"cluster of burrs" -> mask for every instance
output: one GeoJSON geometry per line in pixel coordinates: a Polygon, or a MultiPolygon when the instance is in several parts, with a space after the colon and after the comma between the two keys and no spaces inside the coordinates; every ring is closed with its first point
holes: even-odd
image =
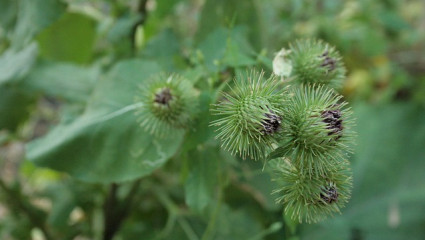
{"type": "MultiPolygon", "coordinates": [[[[217,138],[221,140],[221,147],[244,159],[265,160],[276,171],[275,180],[279,186],[274,192],[277,196],[277,202],[283,204],[285,213],[300,221],[315,222],[339,211],[349,199],[352,179],[346,155],[352,140],[352,122],[350,109],[346,107],[347,103],[332,89],[341,85],[341,81],[345,78],[345,70],[338,52],[332,47],[320,41],[307,40],[295,42],[282,56],[288,58],[283,64],[290,62],[291,66],[285,68],[284,74],[293,84],[289,85],[275,74],[265,78],[265,72],[252,71],[238,76],[229,86],[229,90],[223,92],[222,101],[214,105],[213,111],[217,118],[210,125],[216,127],[217,138]]],[[[140,106],[137,111],[139,124],[148,132],[159,137],[172,134],[172,132],[187,128],[191,125],[198,108],[197,94],[189,80],[177,75],[162,75],[156,76],[142,86],[136,101],[140,106]]]]}
{"type": "Polygon", "coordinates": [[[345,78],[345,70],[338,52],[332,47],[320,41],[304,40],[291,45],[289,53],[285,55],[293,66],[289,77],[292,84],[288,86],[276,76],[264,77],[264,73],[252,72],[246,75],[238,76],[230,87],[230,91],[223,93],[226,100],[215,105],[214,112],[219,117],[211,124],[217,127],[217,137],[222,141],[222,147],[242,157],[257,160],[269,160],[270,165],[275,171],[275,180],[279,186],[274,192],[277,196],[277,202],[283,204],[285,212],[298,221],[315,222],[323,219],[327,216],[339,211],[349,199],[352,182],[351,174],[346,156],[353,138],[351,112],[345,101],[332,89],[341,85],[341,81],[345,78]]]}
{"type": "Polygon", "coordinates": [[[291,217],[300,221],[315,222],[323,219],[327,216],[339,211],[349,199],[352,181],[349,163],[345,158],[352,140],[352,128],[351,112],[346,103],[341,100],[341,96],[337,95],[332,89],[328,89],[324,86],[308,85],[294,88],[286,109],[283,119],[284,125],[282,133],[283,137],[276,149],[269,155],[269,159],[276,159],[277,163],[275,178],[280,187],[274,191],[279,195],[277,200],[285,206],[285,212],[291,215],[291,217]]]}

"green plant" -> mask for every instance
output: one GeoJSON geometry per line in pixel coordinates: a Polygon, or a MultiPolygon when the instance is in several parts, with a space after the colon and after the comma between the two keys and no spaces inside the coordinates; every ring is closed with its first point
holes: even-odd
{"type": "Polygon", "coordinates": [[[291,53],[279,57],[290,57],[293,70],[291,75],[292,81],[304,83],[292,87],[288,90],[273,76],[267,79],[263,79],[263,75],[254,72],[246,76],[239,77],[230,88],[231,92],[222,94],[224,99],[213,109],[219,117],[212,125],[219,127],[217,137],[222,140],[222,147],[240,155],[244,158],[249,157],[255,160],[280,159],[280,163],[271,166],[277,167],[275,181],[282,186],[273,192],[279,195],[276,201],[285,205],[285,212],[298,221],[316,222],[339,210],[349,200],[351,189],[351,175],[347,161],[345,157],[353,138],[351,112],[339,95],[329,88],[338,84],[344,77],[345,70],[342,66],[341,59],[335,49],[320,41],[310,40],[297,42],[291,53]],[[322,52],[326,54],[317,55],[322,52]]]}
{"type": "Polygon", "coordinates": [[[148,240],[227,240],[362,239],[366,238],[423,239],[425,218],[422,212],[424,200],[424,113],[423,54],[425,34],[423,27],[423,0],[404,1],[384,0],[371,1],[187,0],[0,0],[0,239],[70,239],[119,240],[142,238],[148,240]],[[358,140],[353,140],[354,132],[358,132],[358,140]]]}

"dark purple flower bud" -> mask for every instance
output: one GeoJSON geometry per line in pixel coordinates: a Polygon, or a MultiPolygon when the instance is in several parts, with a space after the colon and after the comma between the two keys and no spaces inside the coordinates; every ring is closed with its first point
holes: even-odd
{"type": "Polygon", "coordinates": [[[154,102],[164,105],[168,105],[169,101],[172,100],[173,97],[169,88],[164,88],[159,92],[155,94],[155,97],[154,102]]]}
{"type": "Polygon", "coordinates": [[[281,117],[275,114],[274,112],[270,111],[270,113],[266,113],[265,116],[266,118],[263,119],[261,123],[262,123],[263,129],[262,128],[262,133],[271,135],[272,134],[273,134],[279,130],[281,125],[281,117]]]}
{"type": "Polygon", "coordinates": [[[342,135],[342,131],[344,128],[342,124],[343,120],[341,118],[341,112],[338,108],[337,110],[326,110],[321,113],[322,119],[323,117],[323,122],[326,123],[327,127],[325,128],[329,129],[328,135],[337,135],[337,139],[339,139],[342,135]]]}
{"type": "Polygon", "coordinates": [[[320,194],[320,198],[324,201],[329,204],[331,204],[337,201],[338,199],[338,193],[336,188],[332,186],[324,188],[320,194]]]}

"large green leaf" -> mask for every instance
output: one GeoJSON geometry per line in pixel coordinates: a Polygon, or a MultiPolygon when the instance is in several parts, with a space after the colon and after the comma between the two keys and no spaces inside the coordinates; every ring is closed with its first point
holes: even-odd
{"type": "Polygon", "coordinates": [[[22,87],[34,91],[43,93],[47,95],[65,99],[72,102],[86,102],[90,96],[95,84],[97,78],[99,74],[99,72],[97,68],[82,67],[74,64],[51,62],[42,62],[34,67],[22,83],[22,87]]]}
{"type": "MultiPolygon", "coordinates": [[[[146,20],[143,26],[144,32],[144,36],[149,39],[163,29],[164,25],[169,26],[169,22],[171,17],[175,14],[175,11],[179,8],[175,6],[181,5],[181,2],[186,2],[182,0],[163,0],[161,1],[156,1],[156,7],[153,11],[149,12],[149,16],[144,20],[146,20]]],[[[173,18],[172,21],[176,21],[173,18]]]]}
{"type": "Polygon", "coordinates": [[[37,45],[34,43],[29,45],[20,51],[16,51],[15,49],[10,48],[0,56],[0,85],[11,81],[18,80],[22,78],[26,75],[33,65],[36,59],[37,55],[37,45]]]}
{"type": "Polygon", "coordinates": [[[220,161],[217,147],[206,147],[208,148],[192,152],[189,156],[189,167],[190,165],[189,175],[185,185],[186,201],[187,205],[197,212],[201,212],[211,201],[215,192],[217,186],[219,161],[220,161]]]}
{"type": "Polygon", "coordinates": [[[208,70],[213,71],[217,71],[221,70],[218,64],[230,66],[236,67],[254,64],[255,61],[250,57],[254,52],[253,48],[246,39],[246,33],[243,28],[234,28],[232,29],[218,28],[212,32],[199,44],[199,48],[204,57],[205,64],[208,70]]]}
{"type": "Polygon", "coordinates": [[[266,233],[258,221],[254,218],[255,216],[251,215],[247,209],[240,209],[234,210],[225,205],[224,205],[218,215],[217,226],[217,231],[216,236],[212,239],[219,240],[229,240],[242,239],[257,240],[264,239],[264,236],[268,234],[266,233]]]}
{"type": "Polygon", "coordinates": [[[60,125],[54,129],[45,137],[30,143],[27,147],[27,157],[38,165],[66,172],[75,177],[86,181],[97,182],[109,182],[129,180],[150,174],[154,170],[162,166],[177,150],[183,138],[183,133],[160,139],[151,136],[138,125],[135,111],[140,103],[133,103],[133,98],[138,92],[138,88],[150,75],[160,72],[160,68],[155,63],[137,60],[129,60],[118,63],[105,78],[99,81],[84,113],[72,123],[60,125]]]}
{"type": "Polygon", "coordinates": [[[354,108],[358,121],[358,140],[353,159],[354,187],[351,200],[347,208],[343,210],[342,215],[328,220],[320,224],[307,228],[303,235],[305,239],[324,239],[328,240],[361,239],[422,239],[425,234],[425,214],[425,183],[424,179],[425,165],[425,154],[424,150],[425,138],[425,112],[423,108],[405,104],[403,105],[373,106],[360,105],[354,108]]]}
{"type": "Polygon", "coordinates": [[[66,4],[59,0],[19,0],[18,14],[17,21],[14,34],[12,38],[13,45],[20,48],[26,44],[39,32],[44,28],[48,26],[55,21],[65,12],[66,4]]]}
{"type": "Polygon", "coordinates": [[[17,7],[18,1],[14,0],[0,0],[0,27],[1,27],[7,30],[13,25],[16,17],[17,7]]]}
{"type": "Polygon", "coordinates": [[[44,58],[60,61],[69,61],[77,63],[85,63],[89,62],[93,53],[93,47],[96,33],[94,20],[84,15],[75,13],[66,13],[56,22],[41,32],[37,38],[39,43],[41,56],[46,57],[44,58]]]}
{"type": "Polygon", "coordinates": [[[28,93],[14,86],[2,86],[0,89],[0,130],[7,129],[13,131],[24,121],[28,118],[30,111],[30,105],[34,103],[34,98],[28,93]]]}
{"type": "Polygon", "coordinates": [[[114,44],[120,43],[118,44],[120,45],[125,41],[133,40],[130,37],[132,33],[132,31],[134,27],[140,20],[140,15],[139,17],[130,15],[130,16],[126,15],[117,19],[108,31],[107,35],[106,36],[107,40],[114,44]]]}
{"type": "Polygon", "coordinates": [[[156,60],[162,67],[168,71],[174,71],[176,68],[176,63],[183,61],[180,56],[180,44],[178,39],[176,35],[170,29],[166,29],[155,36],[148,41],[141,54],[144,58],[156,60]]]}
{"type": "Polygon", "coordinates": [[[220,27],[231,27],[240,25],[249,26],[249,30],[248,34],[251,41],[256,46],[260,46],[262,36],[260,27],[262,22],[258,13],[256,4],[254,0],[246,0],[242,1],[236,0],[206,0],[205,4],[203,7],[199,23],[199,29],[197,33],[197,38],[198,40],[203,38],[216,29],[220,27]]]}

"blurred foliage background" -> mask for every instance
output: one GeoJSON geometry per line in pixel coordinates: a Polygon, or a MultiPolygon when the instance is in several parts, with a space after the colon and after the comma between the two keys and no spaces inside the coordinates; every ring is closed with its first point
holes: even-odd
{"type": "Polygon", "coordinates": [[[113,239],[160,239],[339,239],[425,239],[425,2],[421,0],[314,0],[46,0],[0,0],[0,239],[113,239]],[[356,115],[358,136],[354,152],[350,157],[354,174],[354,186],[351,200],[341,214],[318,224],[296,224],[282,215],[282,206],[275,205],[269,171],[258,162],[240,160],[219,149],[209,127],[209,104],[214,102],[217,84],[231,79],[236,73],[252,67],[261,68],[270,73],[274,54],[297,38],[319,38],[332,44],[340,51],[349,73],[341,92],[351,104],[356,115]],[[200,97],[204,118],[197,123],[198,132],[158,142],[135,126],[133,113],[111,118],[121,107],[131,104],[136,86],[149,76],[160,71],[177,72],[187,77],[202,91],[200,97]],[[166,145],[166,150],[143,151],[143,158],[155,160],[142,166],[133,164],[138,154],[127,150],[142,146],[155,149],[166,145]]]}

